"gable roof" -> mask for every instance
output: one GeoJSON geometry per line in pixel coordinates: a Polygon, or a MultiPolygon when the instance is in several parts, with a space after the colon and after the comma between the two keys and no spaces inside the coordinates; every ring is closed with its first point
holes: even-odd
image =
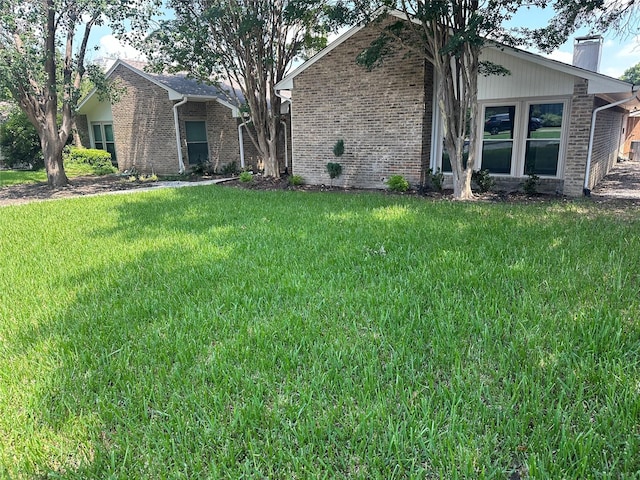
{"type": "MultiPolygon", "coordinates": [[[[241,115],[239,106],[235,105],[229,101],[228,96],[218,87],[201,83],[194,79],[190,78],[185,75],[168,75],[152,74],[137,68],[123,60],[119,59],[112,66],[105,75],[106,78],[110,78],[117,68],[121,66],[144,78],[150,82],[160,87],[166,91],[170,100],[182,100],[186,98],[192,101],[216,101],[230,109],[234,117],[240,117],[241,115]]],[[[97,89],[94,88],[78,105],[79,112],[90,100],[93,96],[97,94],[97,89]]],[[[241,102],[244,100],[240,92],[236,89],[235,94],[241,102]]],[[[228,89],[231,90],[230,84],[228,89]]]]}
{"type": "MultiPolygon", "coordinates": [[[[485,47],[499,50],[505,53],[553,70],[589,80],[588,94],[608,94],[633,93],[634,85],[605,75],[544,57],[538,54],[505,45],[489,39],[485,47]]],[[[336,39],[324,49],[292,71],[274,86],[276,90],[290,90],[294,88],[294,79],[337,47],[344,43],[367,25],[363,24],[353,27],[336,39]]],[[[388,15],[394,16],[402,20],[407,20],[406,16],[398,10],[388,10],[388,15]]]]}

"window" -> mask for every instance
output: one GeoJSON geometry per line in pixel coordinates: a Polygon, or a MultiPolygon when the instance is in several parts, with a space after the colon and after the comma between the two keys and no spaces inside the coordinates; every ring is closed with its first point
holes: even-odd
{"type": "Polygon", "coordinates": [[[524,175],[531,174],[557,176],[562,128],[563,111],[564,103],[549,103],[547,104],[533,104],[529,106],[527,135],[525,151],[524,175]]]}
{"type": "Polygon", "coordinates": [[[108,123],[94,123],[92,125],[94,141],[94,148],[108,151],[111,155],[113,165],[117,165],[114,137],[113,129],[113,125],[108,123]]]}
{"type": "Polygon", "coordinates": [[[206,125],[204,121],[186,121],[185,124],[187,147],[188,160],[189,164],[194,165],[208,162],[209,158],[208,153],[208,145],[206,131],[206,125]]]}
{"type": "Polygon", "coordinates": [[[482,163],[481,170],[487,170],[493,174],[510,174],[514,145],[514,134],[516,115],[516,109],[515,105],[509,105],[507,106],[487,106],[484,110],[484,134],[482,140],[482,163]]]}

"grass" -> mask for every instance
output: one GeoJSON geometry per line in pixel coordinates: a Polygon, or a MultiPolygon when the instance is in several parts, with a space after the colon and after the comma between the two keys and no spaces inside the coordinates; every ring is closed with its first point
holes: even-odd
{"type": "MultiPolygon", "coordinates": [[[[0,187],[29,183],[47,182],[47,175],[45,169],[35,170],[36,171],[24,170],[0,170],[0,187]]],[[[84,175],[94,175],[94,170],[90,165],[79,163],[74,163],[65,165],[65,171],[68,177],[71,178],[84,175]]]]}
{"type": "Polygon", "coordinates": [[[639,478],[640,458],[640,213],[631,210],[622,216],[585,202],[526,205],[460,204],[396,196],[244,191],[212,186],[40,203],[0,208],[0,478],[639,478]]]}

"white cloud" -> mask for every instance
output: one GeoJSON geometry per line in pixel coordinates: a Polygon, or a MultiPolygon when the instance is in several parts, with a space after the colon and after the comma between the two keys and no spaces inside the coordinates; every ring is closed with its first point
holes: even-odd
{"type": "Polygon", "coordinates": [[[105,57],[138,60],[144,60],[145,58],[144,54],[130,45],[124,44],[117,38],[113,35],[109,34],[101,37],[98,43],[98,49],[96,53],[96,57],[105,57]]]}

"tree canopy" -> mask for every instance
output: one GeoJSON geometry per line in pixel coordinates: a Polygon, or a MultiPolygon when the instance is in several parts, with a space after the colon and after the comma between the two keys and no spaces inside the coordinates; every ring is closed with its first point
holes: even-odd
{"type": "Polygon", "coordinates": [[[636,85],[640,83],[640,63],[639,63],[627,69],[620,78],[622,80],[636,85]]]}

